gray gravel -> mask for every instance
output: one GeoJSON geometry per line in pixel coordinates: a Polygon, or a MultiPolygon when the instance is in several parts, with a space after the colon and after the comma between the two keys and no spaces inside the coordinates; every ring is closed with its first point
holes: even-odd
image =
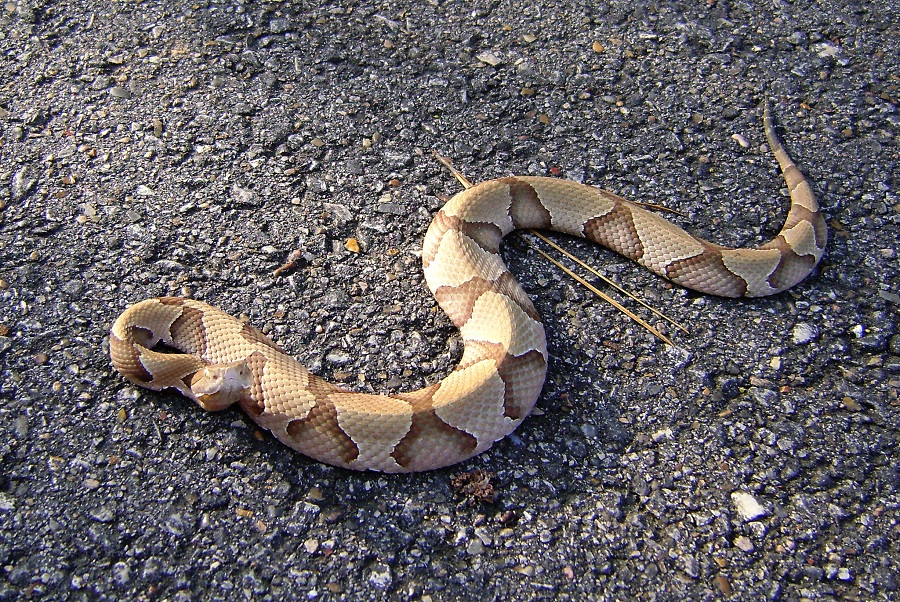
{"type": "Polygon", "coordinates": [[[900,200],[898,194],[898,2],[526,2],[456,3],[398,1],[387,3],[104,2],[100,1],[0,3],[0,595],[0,599],[323,600],[683,599],[888,600],[900,595],[897,434],[900,380],[900,200]],[[701,297],[673,287],[602,249],[566,239],[565,245],[691,328],[672,349],[658,342],[513,240],[504,253],[547,321],[552,358],[540,409],[514,435],[463,466],[412,477],[357,474],[317,464],[285,449],[237,412],[206,414],[174,395],[137,391],[111,371],[105,336],[114,317],[129,303],[158,294],[188,294],[249,318],[318,373],[359,391],[419,387],[448,373],[461,353],[458,337],[425,288],[417,252],[432,214],[459,187],[429,152],[446,153],[474,181],[510,174],[558,174],[681,211],[680,222],[723,244],[752,244],[777,232],[785,212],[784,188],[761,133],[759,104],[771,98],[789,150],[812,179],[829,217],[833,241],[819,271],[794,290],[770,299],[746,302],[701,297]],[[474,469],[492,471],[496,502],[482,502],[455,494],[451,479],[474,469]],[[304,257],[289,278],[271,276],[296,248],[304,257]]]}

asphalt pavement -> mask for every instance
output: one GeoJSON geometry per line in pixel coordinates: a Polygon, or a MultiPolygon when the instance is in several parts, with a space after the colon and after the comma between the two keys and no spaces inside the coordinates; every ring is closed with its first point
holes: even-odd
{"type": "Polygon", "coordinates": [[[515,2],[258,3],[226,0],[119,2],[33,0],[0,4],[0,600],[719,600],[890,600],[900,597],[900,463],[897,449],[900,378],[900,208],[898,172],[900,6],[896,1],[515,2]],[[536,411],[514,434],[464,465],[417,475],[361,474],[321,465],[280,445],[235,409],[210,415],[176,394],[139,391],[113,372],[108,357],[108,328],[126,305],[156,295],[190,295],[248,319],[321,376],[358,391],[410,391],[448,375],[462,353],[459,336],[425,288],[418,252],[431,217],[460,186],[431,153],[446,155],[473,182],[512,174],[566,177],[675,210],[670,219],[722,245],[753,245],[778,232],[787,209],[786,189],[762,136],[761,105],[770,102],[786,147],[811,181],[828,218],[831,240],[821,267],[793,290],[761,300],[728,300],[687,292],[600,247],[558,235],[554,240],[690,329],[685,335],[639,307],[635,310],[676,342],[667,346],[557,270],[515,235],[504,245],[503,256],[535,301],[549,331],[549,376],[536,411]],[[294,254],[294,269],[272,274],[294,254]]]}

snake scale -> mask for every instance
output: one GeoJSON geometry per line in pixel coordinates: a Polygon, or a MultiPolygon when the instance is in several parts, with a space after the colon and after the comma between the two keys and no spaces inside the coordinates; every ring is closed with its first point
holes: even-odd
{"type": "Polygon", "coordinates": [[[544,328],[532,303],[503,262],[498,250],[502,237],[519,228],[548,229],[588,239],[624,255],[670,281],[699,292],[728,297],[756,297],[778,293],[798,283],[812,271],[824,253],[828,230],[809,184],[783,149],[766,109],[763,119],[765,133],[789,189],[791,202],[784,226],[774,239],[756,248],[727,248],[704,241],[656,215],[612,193],[570,181],[543,177],[507,177],[485,182],[456,194],[435,216],[424,239],[422,257],[427,284],[440,305],[460,331],[465,347],[459,366],[443,380],[416,391],[386,395],[349,392],[314,375],[252,326],[198,300],[168,297],[145,300],[126,309],[115,322],[110,333],[110,352],[114,367],[132,383],[154,390],[173,388],[211,412],[238,404],[255,422],[290,447],[317,460],[349,469],[395,472],[423,471],[455,464],[482,452],[515,429],[530,413],[542,389],[548,364],[544,328]]]}

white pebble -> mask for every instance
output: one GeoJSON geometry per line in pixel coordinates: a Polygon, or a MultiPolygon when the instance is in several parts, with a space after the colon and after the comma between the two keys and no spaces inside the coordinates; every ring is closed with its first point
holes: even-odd
{"type": "Polygon", "coordinates": [[[658,442],[662,441],[671,440],[674,438],[674,434],[671,428],[667,428],[659,430],[653,433],[651,437],[654,442],[658,442]]]}
{"type": "Polygon", "coordinates": [[[755,548],[753,543],[748,537],[741,535],[734,540],[734,545],[738,548],[747,553],[752,552],[755,548]]]}
{"type": "Polygon", "coordinates": [[[818,328],[814,325],[806,323],[799,323],[793,328],[792,335],[794,344],[806,344],[816,339],[819,334],[818,328]]]}
{"type": "Polygon", "coordinates": [[[735,133],[730,137],[734,140],[743,148],[748,148],[750,145],[746,138],[742,134],[735,133]]]}
{"type": "Polygon", "coordinates": [[[768,513],[763,506],[749,493],[742,491],[736,491],[731,494],[732,503],[734,503],[738,513],[745,521],[751,521],[764,516],[768,513]]]}
{"type": "Polygon", "coordinates": [[[487,64],[491,66],[495,66],[499,65],[502,61],[497,55],[490,51],[484,51],[476,55],[476,59],[483,63],[487,64]]]}
{"type": "Polygon", "coordinates": [[[389,588],[393,581],[391,568],[387,565],[383,563],[378,562],[373,565],[370,571],[368,578],[369,582],[376,587],[383,590],[389,588]]]}

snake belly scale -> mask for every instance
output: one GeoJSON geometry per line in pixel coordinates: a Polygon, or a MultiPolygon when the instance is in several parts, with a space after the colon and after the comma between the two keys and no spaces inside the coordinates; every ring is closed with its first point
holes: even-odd
{"type": "Polygon", "coordinates": [[[668,280],[699,292],[728,297],[755,297],[778,293],[801,281],[812,271],[826,250],[827,228],[809,184],[786,153],[765,110],[764,130],[789,188],[791,203],[783,228],[774,239],[756,248],[727,248],[704,241],[660,217],[612,193],[570,181],[541,177],[508,177],[485,182],[456,194],[436,215],[424,239],[422,257],[427,284],[440,305],[460,331],[465,347],[459,366],[443,380],[416,391],[386,395],[356,393],[341,388],[314,375],[250,325],[198,300],[168,297],[144,300],[126,309],[115,322],[109,338],[113,366],[131,382],[151,390],[175,389],[210,412],[238,404],[255,422],[290,447],[317,460],[349,469],[400,472],[430,470],[457,463],[479,454],[514,430],[529,415],[543,387],[547,365],[545,332],[533,304],[502,261],[498,248],[504,236],[520,228],[548,229],[592,240],[633,260],[668,280]],[[162,345],[179,351],[160,350],[162,345]]]}

